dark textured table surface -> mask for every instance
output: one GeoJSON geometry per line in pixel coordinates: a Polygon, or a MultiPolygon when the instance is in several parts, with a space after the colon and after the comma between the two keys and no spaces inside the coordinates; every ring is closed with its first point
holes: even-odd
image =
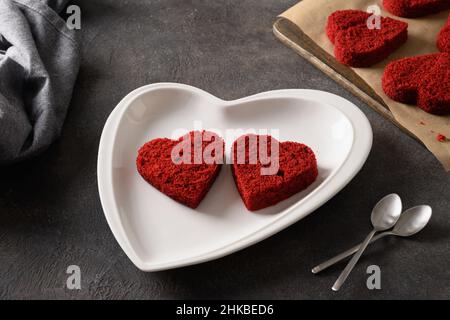
{"type": "Polygon", "coordinates": [[[270,28],[276,15],[294,4],[296,0],[229,0],[223,1],[193,0],[125,1],[78,1],[82,9],[83,62],[62,136],[45,154],[31,161],[0,169],[0,298],[140,299],[189,298],[341,299],[350,298],[450,298],[450,176],[424,147],[410,138],[275,39],[270,28]],[[374,133],[373,149],[363,169],[345,189],[312,215],[267,240],[237,253],[209,263],[158,273],[142,273],[129,261],[116,242],[105,220],[97,191],[96,162],[100,135],[108,115],[124,95],[142,85],[162,81],[180,82],[199,87],[225,99],[233,99],[273,89],[292,88],[310,88],[324,90],[343,96],[358,105],[371,121],[374,133]],[[432,221],[422,233],[410,239],[384,239],[372,246],[338,294],[329,289],[344,265],[329,270],[318,276],[312,276],[310,267],[363,239],[370,229],[369,215],[374,204],[383,196],[392,192],[399,193],[407,207],[419,204],[430,204],[434,210],[432,221]],[[372,264],[380,265],[382,290],[371,291],[366,288],[366,267],[372,264]],[[66,288],[67,266],[80,265],[82,289],[70,291],[66,288]]]}

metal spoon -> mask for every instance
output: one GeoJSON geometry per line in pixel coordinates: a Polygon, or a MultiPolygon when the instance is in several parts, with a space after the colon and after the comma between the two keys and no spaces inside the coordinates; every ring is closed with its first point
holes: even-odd
{"type": "MultiPolygon", "coordinates": [[[[377,235],[369,242],[372,243],[387,236],[391,236],[408,237],[416,234],[422,230],[428,223],[432,214],[432,207],[425,205],[424,205],[411,208],[402,213],[393,230],[384,232],[377,235]]],[[[317,266],[312,269],[312,273],[316,274],[339,262],[357,252],[361,245],[361,243],[317,266]]]]}
{"type": "Polygon", "coordinates": [[[336,281],[332,288],[335,292],[339,290],[362,255],[364,251],[376,233],[376,232],[388,230],[394,226],[401,215],[402,209],[402,203],[400,197],[396,194],[390,194],[379,201],[374,208],[371,215],[371,221],[374,228],[369,234],[364,241],[357,252],[352,258],[336,281]]]}

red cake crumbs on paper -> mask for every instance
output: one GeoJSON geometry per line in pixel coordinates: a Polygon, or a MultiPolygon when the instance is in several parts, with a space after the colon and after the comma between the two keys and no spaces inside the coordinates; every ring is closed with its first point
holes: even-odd
{"type": "Polygon", "coordinates": [[[408,25],[407,23],[386,17],[380,17],[380,28],[369,29],[367,22],[371,14],[358,10],[339,10],[330,15],[327,22],[326,32],[330,40],[335,46],[334,52],[337,60],[343,64],[353,67],[369,67],[385,59],[407,41],[408,35],[407,31],[408,25]]]}
{"type": "Polygon", "coordinates": [[[196,208],[206,195],[221,170],[221,165],[223,161],[223,139],[213,133],[205,131],[201,132],[191,132],[187,135],[175,140],[164,138],[160,138],[149,141],[140,148],[136,162],[138,172],[146,181],[157,189],[171,198],[191,208],[196,208]],[[194,164],[195,139],[201,139],[198,146],[201,146],[202,153],[211,143],[217,143],[222,146],[221,163],[206,164],[203,158],[200,164],[194,164]],[[191,162],[178,164],[174,163],[172,156],[172,149],[186,139],[190,139],[191,147],[191,162]],[[208,132],[210,139],[203,139],[208,132]]]}
{"type": "Polygon", "coordinates": [[[280,202],[305,189],[315,181],[318,175],[318,170],[316,158],[314,152],[307,146],[303,144],[294,142],[285,142],[279,143],[275,138],[268,136],[245,135],[237,139],[233,145],[233,159],[232,172],[238,190],[244,203],[248,210],[255,211],[272,206],[280,202]],[[264,167],[259,160],[254,164],[250,163],[250,153],[260,149],[261,136],[267,138],[267,154],[271,157],[271,143],[278,143],[279,151],[279,166],[276,174],[270,175],[262,175],[260,170],[264,167]],[[241,164],[237,163],[238,157],[238,144],[245,146],[245,162],[241,164]],[[256,144],[251,145],[251,137],[256,138],[256,144]]]}
{"type": "Polygon", "coordinates": [[[439,53],[401,59],[391,62],[385,69],[382,80],[382,87],[387,96],[396,101],[408,104],[416,104],[425,111],[432,114],[443,115],[450,113],[450,54],[444,53],[439,53]]]}
{"type": "Polygon", "coordinates": [[[450,9],[450,0],[383,0],[383,5],[386,10],[395,15],[401,17],[414,18],[436,13],[445,10],[450,9]]]}
{"type": "Polygon", "coordinates": [[[443,142],[447,141],[447,137],[445,135],[439,134],[436,136],[437,141],[442,142],[443,142]]]}
{"type": "Polygon", "coordinates": [[[437,45],[438,49],[442,52],[450,53],[450,14],[445,25],[438,35],[437,45]]]}

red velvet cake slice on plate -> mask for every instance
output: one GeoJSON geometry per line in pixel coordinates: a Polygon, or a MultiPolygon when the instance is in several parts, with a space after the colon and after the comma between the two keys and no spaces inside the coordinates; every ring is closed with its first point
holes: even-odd
{"type": "Polygon", "coordinates": [[[386,10],[395,15],[401,17],[413,18],[418,17],[425,16],[430,14],[437,13],[444,10],[450,9],[450,0],[383,0],[383,5],[386,10]]]}
{"type": "Polygon", "coordinates": [[[279,143],[276,139],[269,136],[246,135],[239,138],[234,142],[232,150],[233,157],[232,172],[238,190],[244,203],[248,210],[255,211],[272,206],[280,202],[305,189],[315,181],[318,175],[317,161],[314,152],[307,146],[303,144],[294,142],[285,142],[279,143]],[[264,147],[270,160],[270,164],[266,161],[261,161],[259,154],[264,147]],[[271,174],[263,173],[262,169],[271,167],[275,169],[271,174]],[[278,152],[272,154],[272,143],[278,144],[278,152]],[[278,162],[275,158],[278,153],[278,162]]]}
{"type": "Polygon", "coordinates": [[[224,159],[224,143],[222,138],[215,134],[207,131],[193,131],[177,140],[173,140],[165,138],[160,138],[149,141],[140,148],[136,162],[137,168],[140,174],[146,181],[157,189],[171,198],[191,208],[196,208],[206,195],[219,173],[224,159]],[[210,155],[208,161],[206,155],[210,155]],[[218,151],[217,158],[215,152],[218,151]]]}
{"type": "Polygon", "coordinates": [[[440,32],[438,36],[437,45],[438,49],[442,52],[450,53],[450,14],[447,21],[447,22],[443,28],[440,32]]]}
{"type": "Polygon", "coordinates": [[[385,59],[407,41],[408,33],[408,24],[404,22],[389,18],[380,17],[380,23],[379,28],[369,28],[368,24],[368,20],[371,15],[363,11],[355,10],[342,10],[335,12],[329,16],[326,28],[327,35],[335,45],[334,53],[337,60],[343,64],[353,67],[369,67],[385,59]]]}

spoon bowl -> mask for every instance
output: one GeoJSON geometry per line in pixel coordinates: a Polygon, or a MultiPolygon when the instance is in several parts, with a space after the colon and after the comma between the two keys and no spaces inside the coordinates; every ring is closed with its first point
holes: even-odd
{"type": "Polygon", "coordinates": [[[374,229],[378,231],[383,231],[392,228],[398,221],[402,211],[402,203],[400,197],[396,194],[391,194],[386,196],[377,203],[372,212],[371,219],[374,229]]]}
{"type": "Polygon", "coordinates": [[[421,231],[428,223],[432,215],[432,208],[427,205],[422,205],[411,208],[407,210],[401,215],[396,224],[391,234],[398,236],[403,237],[408,237],[413,235],[421,231]]]}

